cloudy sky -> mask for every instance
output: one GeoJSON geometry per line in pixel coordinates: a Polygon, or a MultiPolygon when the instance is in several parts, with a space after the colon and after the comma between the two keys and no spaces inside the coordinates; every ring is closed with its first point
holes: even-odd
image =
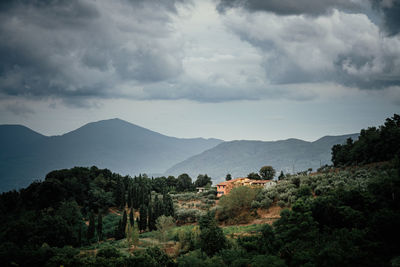
{"type": "Polygon", "coordinates": [[[369,126],[382,124],[384,119],[400,112],[400,8],[400,0],[218,0],[64,0],[2,0],[0,6],[0,124],[22,124],[46,135],[62,134],[89,122],[117,117],[167,135],[181,137],[214,137],[226,140],[243,139],[275,140],[293,137],[312,141],[322,136],[352,133],[369,126]]]}

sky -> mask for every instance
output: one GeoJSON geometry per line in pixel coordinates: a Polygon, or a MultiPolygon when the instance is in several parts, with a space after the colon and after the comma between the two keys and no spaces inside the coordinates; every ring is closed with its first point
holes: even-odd
{"type": "Polygon", "coordinates": [[[0,124],[21,124],[45,135],[60,135],[93,121],[115,118],[119,118],[166,135],[186,138],[201,137],[228,140],[277,140],[296,138],[311,141],[326,135],[338,135],[359,132],[361,128],[382,125],[385,119],[400,111],[400,4],[400,0],[272,0],[268,1],[256,0],[68,0],[2,0],[0,6],[0,124]]]}

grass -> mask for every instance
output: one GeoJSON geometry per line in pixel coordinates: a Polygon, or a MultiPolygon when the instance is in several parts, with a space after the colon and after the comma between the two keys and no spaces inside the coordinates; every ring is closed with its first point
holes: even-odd
{"type": "Polygon", "coordinates": [[[225,235],[228,235],[240,233],[244,233],[257,232],[261,231],[261,230],[264,225],[265,224],[252,224],[254,225],[238,226],[230,226],[224,227],[222,228],[225,235]]]}

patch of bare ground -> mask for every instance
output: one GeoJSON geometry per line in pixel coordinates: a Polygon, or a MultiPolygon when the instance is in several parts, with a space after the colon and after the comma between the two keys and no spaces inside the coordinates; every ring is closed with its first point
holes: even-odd
{"type": "Polygon", "coordinates": [[[274,205],[267,209],[263,209],[261,208],[257,209],[257,217],[245,223],[236,224],[239,225],[244,226],[258,224],[268,224],[272,225],[273,223],[274,222],[280,218],[280,213],[282,209],[282,208],[276,205],[274,205]]]}
{"type": "Polygon", "coordinates": [[[249,223],[249,225],[254,224],[263,224],[268,223],[266,224],[271,224],[280,218],[280,213],[282,209],[282,208],[276,205],[274,205],[267,209],[263,209],[261,208],[257,209],[257,213],[259,217],[260,218],[257,218],[253,221],[249,223]]]}

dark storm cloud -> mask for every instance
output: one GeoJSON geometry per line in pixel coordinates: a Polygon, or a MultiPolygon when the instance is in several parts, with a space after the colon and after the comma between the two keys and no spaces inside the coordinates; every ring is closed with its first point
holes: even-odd
{"type": "Polygon", "coordinates": [[[323,1],[319,0],[299,0],[295,1],[289,0],[271,0],[267,1],[261,0],[220,0],[216,10],[224,13],[227,9],[240,7],[253,12],[262,11],[271,12],[280,15],[304,15],[317,16],[326,14],[334,9],[336,9],[347,12],[363,13],[368,14],[371,8],[381,16],[381,20],[383,20],[383,28],[386,33],[390,35],[396,35],[400,30],[400,0],[327,0],[323,1]]]}
{"type": "MultiPolygon", "coordinates": [[[[319,83],[326,82],[331,82],[362,89],[382,89],[400,85],[400,39],[395,36],[386,36],[380,33],[378,26],[371,21],[366,14],[341,12],[336,10],[322,16],[283,16],[268,12],[239,12],[241,19],[236,18],[235,12],[226,14],[227,26],[243,40],[258,48],[263,56],[263,66],[267,79],[273,84],[319,83]]],[[[394,2],[386,2],[386,7],[393,7],[394,2]]]]}
{"type": "Polygon", "coordinates": [[[382,14],[384,26],[386,31],[389,35],[395,35],[399,33],[400,31],[400,0],[371,0],[373,4],[373,8],[382,14]]]}
{"type": "Polygon", "coordinates": [[[249,10],[254,11],[266,11],[281,15],[296,15],[305,14],[314,16],[324,14],[328,12],[333,8],[343,9],[348,10],[359,10],[361,6],[361,1],[337,0],[295,0],[297,1],[289,0],[267,0],[269,1],[261,0],[221,0],[217,7],[220,12],[223,12],[227,9],[237,7],[242,7],[249,10]]]}
{"type": "Polygon", "coordinates": [[[119,94],[116,87],[125,82],[136,83],[158,82],[178,75],[182,70],[178,46],[171,37],[169,25],[172,13],[176,12],[175,3],[180,1],[143,0],[95,1],[74,0],[70,1],[21,1],[4,1],[0,6],[0,34],[2,41],[0,45],[0,93],[7,95],[37,97],[55,97],[68,98],[68,102],[78,98],[93,97],[112,97],[119,94]]]}

